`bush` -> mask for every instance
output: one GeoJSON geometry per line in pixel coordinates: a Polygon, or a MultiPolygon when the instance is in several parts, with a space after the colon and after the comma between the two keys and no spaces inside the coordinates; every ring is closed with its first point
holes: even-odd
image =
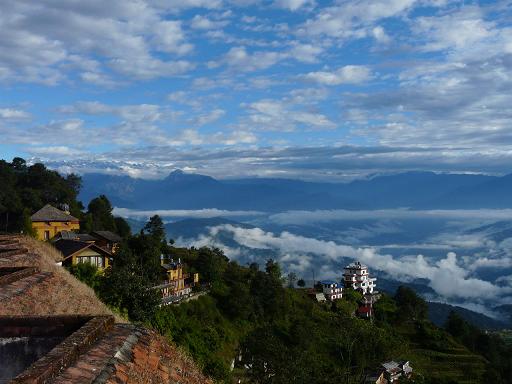
{"type": "Polygon", "coordinates": [[[87,263],[80,263],[70,266],[68,269],[72,275],[92,288],[97,292],[100,282],[100,276],[97,267],[91,264],[87,263]]]}

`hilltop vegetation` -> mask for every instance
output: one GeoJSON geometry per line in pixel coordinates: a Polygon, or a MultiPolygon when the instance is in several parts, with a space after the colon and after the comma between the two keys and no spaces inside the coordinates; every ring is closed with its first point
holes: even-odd
{"type": "Polygon", "coordinates": [[[107,230],[119,233],[123,237],[130,235],[130,228],[127,222],[121,217],[113,217],[112,212],[113,208],[107,197],[103,195],[92,198],[84,213],[84,205],[77,198],[83,183],[81,177],[72,173],[64,177],[56,171],[50,170],[39,162],[29,166],[24,159],[17,157],[10,162],[0,160],[0,214],[0,232],[23,232],[32,235],[32,228],[30,220],[30,216],[46,204],[50,204],[59,208],[64,205],[68,206],[71,214],[80,220],[80,227],[83,232],[89,232],[95,230],[107,230]]]}
{"type": "Polygon", "coordinates": [[[416,371],[414,381],[418,383],[484,383],[491,376],[494,383],[510,383],[511,350],[498,338],[488,336],[468,324],[464,338],[452,332],[450,324],[447,331],[432,324],[428,319],[428,305],[410,288],[400,287],[393,298],[385,295],[375,306],[375,322],[352,317],[359,298],[356,292],[348,291],[343,300],[332,303],[315,303],[303,289],[285,289],[278,264],[270,260],[262,271],[254,263],[247,268],[227,259],[219,249],[184,249],[172,248],[172,252],[187,262],[191,271],[198,272],[212,283],[210,294],[195,301],[158,309],[150,323],[159,331],[187,349],[208,374],[223,382],[229,382],[237,377],[256,383],[325,383],[342,380],[347,383],[360,383],[368,372],[384,361],[391,359],[410,359],[416,371]],[[476,338],[481,341],[477,344],[468,341],[476,338]]]}
{"type": "Polygon", "coordinates": [[[0,160],[0,206],[0,231],[11,232],[20,232],[31,233],[30,215],[48,203],[58,206],[62,204],[67,204],[72,214],[80,217],[83,206],[77,199],[81,184],[81,178],[74,174],[70,174],[65,177],[61,176],[58,172],[47,169],[43,164],[37,163],[28,167],[24,159],[14,158],[10,163],[4,160],[0,160]]]}

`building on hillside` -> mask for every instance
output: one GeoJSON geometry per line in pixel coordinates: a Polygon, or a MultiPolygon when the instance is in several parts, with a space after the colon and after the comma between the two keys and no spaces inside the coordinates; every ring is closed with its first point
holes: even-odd
{"type": "Polygon", "coordinates": [[[81,263],[88,263],[95,266],[101,270],[108,268],[111,264],[112,258],[112,254],[103,248],[99,247],[95,243],[64,239],[60,239],[54,242],[54,247],[62,253],[63,257],[62,265],[75,265],[81,263]]]}
{"type": "Polygon", "coordinates": [[[373,310],[372,305],[361,305],[357,310],[357,316],[361,318],[370,319],[372,318],[373,314],[373,310]]]}
{"type": "Polygon", "coordinates": [[[310,298],[317,302],[325,302],[327,301],[326,297],[323,292],[318,292],[313,288],[309,289],[308,289],[307,293],[310,298]]]}
{"type": "Polygon", "coordinates": [[[380,369],[367,375],[367,376],[365,380],[365,384],[386,384],[389,382],[385,379],[384,372],[380,369]]]}
{"type": "Polygon", "coordinates": [[[412,374],[413,369],[412,368],[409,361],[401,361],[397,362],[393,361],[389,361],[382,364],[383,374],[388,383],[392,383],[399,382],[400,377],[405,377],[409,378],[412,374]]]}
{"type": "Polygon", "coordinates": [[[95,244],[105,249],[114,255],[117,251],[121,242],[122,242],[122,238],[117,234],[110,231],[94,231],[90,234],[96,239],[95,244]]]}
{"type": "Polygon", "coordinates": [[[179,258],[177,263],[172,258],[170,262],[166,263],[162,260],[161,268],[164,274],[164,282],[160,285],[153,288],[159,289],[162,295],[162,304],[170,304],[181,300],[182,298],[190,296],[192,292],[192,287],[199,284],[199,274],[197,273],[191,275],[187,273],[184,273],[184,265],[179,258]]]}
{"type": "Polygon", "coordinates": [[[343,289],[340,284],[339,284],[334,281],[329,280],[325,280],[320,282],[322,286],[322,290],[327,300],[332,301],[343,298],[342,297],[343,291],[343,289]]]}
{"type": "Polygon", "coordinates": [[[364,265],[359,262],[356,262],[349,265],[344,268],[344,286],[347,288],[351,288],[359,291],[364,294],[373,294],[376,286],[376,278],[371,278],[368,272],[368,267],[364,265]]]}
{"type": "Polygon", "coordinates": [[[80,227],[79,219],[74,217],[66,210],[61,210],[56,208],[49,204],[47,204],[42,208],[31,216],[32,226],[39,240],[50,240],[59,234],[63,231],[79,231],[80,227]]]}

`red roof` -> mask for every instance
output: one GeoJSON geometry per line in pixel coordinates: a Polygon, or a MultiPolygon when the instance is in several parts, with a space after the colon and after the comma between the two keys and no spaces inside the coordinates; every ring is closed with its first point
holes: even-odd
{"type": "Polygon", "coordinates": [[[370,313],[372,309],[372,307],[368,306],[362,306],[358,308],[358,312],[361,313],[370,313]]]}

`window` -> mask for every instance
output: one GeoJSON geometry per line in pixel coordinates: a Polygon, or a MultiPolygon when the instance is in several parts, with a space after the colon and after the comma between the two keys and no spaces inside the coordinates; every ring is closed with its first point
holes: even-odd
{"type": "Polygon", "coordinates": [[[95,257],[79,257],[77,261],[79,263],[88,263],[100,268],[104,267],[103,260],[103,258],[99,256],[95,257]]]}
{"type": "Polygon", "coordinates": [[[45,232],[44,230],[44,240],[49,240],[50,238],[50,231],[46,230],[45,232]]]}

